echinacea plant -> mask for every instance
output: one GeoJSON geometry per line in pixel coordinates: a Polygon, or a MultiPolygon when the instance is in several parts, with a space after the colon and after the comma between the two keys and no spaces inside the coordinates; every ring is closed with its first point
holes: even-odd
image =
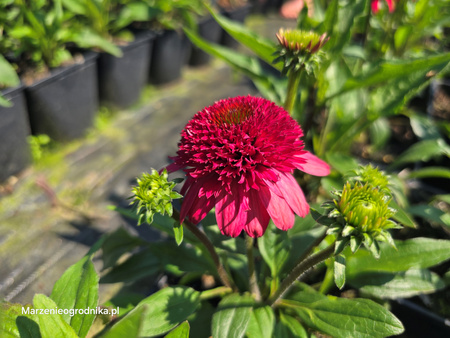
{"type": "MultiPolygon", "coordinates": [[[[182,133],[177,156],[172,157],[173,163],[163,170],[161,177],[154,170],[152,175],[145,174],[138,181],[138,186],[134,188],[136,207],[140,215],[139,220],[151,221],[153,213],[158,210],[172,214],[172,209],[166,204],[179,195],[170,190],[176,185],[167,181],[167,174],[182,169],[187,177],[180,192],[183,197],[180,213],[173,211],[174,224],[184,224],[210,254],[224,287],[205,291],[204,299],[226,295],[221,306],[254,307],[255,311],[260,308],[273,316],[272,308],[281,311],[281,318],[292,315],[292,310],[296,311],[297,298],[289,296],[299,285],[297,279],[318,264],[339,254],[349,242],[353,253],[362,241],[370,250],[375,245],[379,254],[377,241],[392,238],[384,232],[396,225],[389,219],[394,212],[387,206],[389,198],[383,174],[372,167],[359,170],[355,179],[366,180],[370,174],[379,173],[375,181],[383,185],[380,189],[359,181],[354,184],[347,183],[337,200],[331,202],[334,208],[322,216],[315,212],[317,222],[330,225],[330,230],[321,234],[312,245],[302,250],[291,269],[281,274],[281,267],[272,267],[279,273],[271,276],[272,281],[268,285],[266,280],[258,281],[261,270],[255,263],[255,247],[253,238],[257,237],[262,256],[266,259],[268,249],[264,244],[264,236],[273,237],[273,229],[267,234],[270,219],[282,233],[294,227],[294,214],[304,218],[309,212],[310,207],[302,190],[293,175],[294,170],[317,176],[327,176],[330,171],[329,165],[304,149],[301,127],[284,109],[265,99],[248,96],[221,100],[197,113],[188,123],[182,133]],[[211,232],[201,224],[213,208],[218,227],[222,235],[236,240],[245,237],[247,260],[248,290],[252,296],[244,295],[241,303],[239,294],[245,291],[236,279],[236,274],[219,253],[224,249],[208,236],[211,232]],[[317,252],[313,251],[326,242],[329,246],[317,252]]],[[[387,319],[389,334],[400,333],[402,329],[397,319],[374,303],[367,303],[369,307],[376,312],[382,311],[387,319]]],[[[330,335],[339,332],[321,328],[330,335]]],[[[214,322],[219,317],[213,318],[213,332],[217,333],[214,322]]],[[[340,256],[336,256],[336,261],[341,261],[340,256]]],[[[176,239],[178,229],[174,228],[176,239]]]]}

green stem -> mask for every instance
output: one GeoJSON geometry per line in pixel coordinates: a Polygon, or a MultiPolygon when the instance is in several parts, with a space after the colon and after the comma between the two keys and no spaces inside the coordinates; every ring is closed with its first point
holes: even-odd
{"type": "Polygon", "coordinates": [[[261,293],[258,286],[257,279],[254,262],[253,251],[253,238],[247,235],[246,236],[246,248],[248,265],[249,281],[250,290],[252,294],[257,302],[261,301],[261,293]]]}
{"type": "Polygon", "coordinates": [[[218,297],[222,297],[227,294],[231,293],[234,291],[230,288],[225,286],[220,286],[222,287],[219,287],[201,292],[200,296],[200,300],[205,300],[214,298],[218,297]]]}
{"type": "MultiPolygon", "coordinates": [[[[198,238],[209,252],[217,270],[220,279],[225,286],[232,289],[233,291],[237,291],[236,287],[227,273],[220,261],[220,259],[213,245],[209,239],[204,232],[199,229],[198,227],[188,220],[184,220],[183,224],[198,238]]],[[[179,222],[180,218],[179,212],[174,208],[172,217],[179,222]]]]}
{"type": "Polygon", "coordinates": [[[368,0],[366,4],[367,9],[366,18],[363,36],[362,47],[364,48],[366,44],[370,26],[370,20],[372,12],[371,5],[371,4],[368,0]]]}
{"type": "Polygon", "coordinates": [[[292,286],[297,279],[304,273],[311,268],[325,260],[333,255],[335,247],[335,242],[325,249],[317,253],[310,256],[306,259],[299,263],[291,272],[281,284],[277,291],[275,293],[267,302],[267,304],[273,307],[279,300],[292,286]]]}
{"type": "Polygon", "coordinates": [[[333,286],[334,282],[334,269],[333,265],[328,265],[327,268],[324,279],[323,280],[320,286],[319,291],[321,293],[326,294],[331,287],[333,286]]]}
{"type": "Polygon", "coordinates": [[[300,81],[301,70],[297,70],[299,71],[292,71],[289,73],[288,82],[287,94],[286,99],[284,105],[284,109],[292,115],[295,102],[297,96],[298,88],[300,81]]]}

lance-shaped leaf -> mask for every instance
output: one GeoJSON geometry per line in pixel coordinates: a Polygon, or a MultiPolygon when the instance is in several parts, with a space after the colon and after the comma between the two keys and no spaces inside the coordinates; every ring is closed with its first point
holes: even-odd
{"type": "Polygon", "coordinates": [[[364,299],[348,299],[332,297],[328,297],[305,303],[291,300],[283,300],[281,304],[285,312],[291,312],[300,318],[301,322],[313,329],[318,330],[334,337],[353,337],[357,338],[366,337],[385,337],[402,333],[404,330],[402,324],[395,316],[382,306],[370,300],[364,299]]]}
{"type": "Polygon", "coordinates": [[[217,310],[214,314],[212,320],[212,336],[215,338],[237,338],[244,337],[248,325],[251,318],[253,302],[253,298],[249,295],[231,294],[223,299],[219,304],[217,310]]]}

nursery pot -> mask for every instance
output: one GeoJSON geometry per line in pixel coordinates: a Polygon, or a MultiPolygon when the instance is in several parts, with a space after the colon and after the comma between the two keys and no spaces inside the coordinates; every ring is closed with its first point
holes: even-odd
{"type": "Polygon", "coordinates": [[[29,86],[25,89],[32,133],[35,134],[46,134],[53,139],[61,141],[70,140],[82,136],[87,128],[92,125],[94,115],[98,108],[97,66],[96,65],[98,54],[94,53],[90,53],[84,56],[85,59],[83,63],[55,69],[50,76],[29,86]]]}
{"type": "Polygon", "coordinates": [[[155,38],[153,48],[150,65],[150,82],[154,84],[162,84],[170,82],[180,78],[182,66],[184,60],[183,35],[175,30],[165,30],[158,33],[155,38]]]}
{"type": "MultiPolygon", "coordinates": [[[[248,3],[247,5],[234,9],[224,11],[223,15],[234,21],[242,23],[246,20],[244,19],[249,15],[252,6],[248,3]]],[[[240,44],[224,30],[222,32],[221,40],[221,44],[227,47],[231,48],[235,48],[240,44]]]]}
{"type": "Polygon", "coordinates": [[[148,73],[150,65],[154,34],[149,32],[137,34],[134,41],[125,46],[121,47],[123,57],[116,57],[110,54],[105,53],[101,53],[98,62],[98,68],[99,94],[100,100],[108,105],[115,106],[119,108],[127,108],[138,100],[143,89],[147,83],[148,73]]]}
{"type": "MultiPolygon", "coordinates": [[[[207,17],[198,22],[198,34],[204,39],[210,42],[219,43],[222,35],[223,30],[219,24],[215,21],[213,17],[207,17]]],[[[211,60],[211,55],[205,52],[199,48],[193,45],[191,52],[189,63],[189,65],[194,66],[199,66],[207,64],[211,60]]]]}
{"type": "Polygon", "coordinates": [[[2,95],[13,103],[13,107],[6,107],[0,106],[0,183],[7,179],[8,177],[17,173],[24,169],[31,161],[31,155],[27,138],[30,133],[30,129],[24,91],[24,86],[9,88],[2,91],[2,95]]]}

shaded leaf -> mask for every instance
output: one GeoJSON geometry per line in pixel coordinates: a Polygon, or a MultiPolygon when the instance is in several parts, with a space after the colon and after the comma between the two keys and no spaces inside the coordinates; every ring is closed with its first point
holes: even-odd
{"type": "Polygon", "coordinates": [[[447,213],[433,206],[424,204],[420,204],[418,205],[413,205],[408,208],[408,212],[414,215],[422,218],[429,221],[448,227],[450,227],[450,215],[447,213]]]}
{"type": "Polygon", "coordinates": [[[445,284],[438,275],[426,269],[411,269],[405,272],[396,273],[380,272],[369,272],[358,274],[349,279],[348,283],[354,287],[359,288],[362,293],[371,297],[389,299],[406,298],[422,294],[432,293],[445,287],[445,284]]]}
{"type": "Polygon", "coordinates": [[[435,157],[443,155],[450,156],[450,148],[448,144],[442,139],[434,139],[430,140],[424,140],[416,143],[410,147],[397,158],[391,165],[391,167],[397,167],[402,164],[407,163],[422,161],[427,161],[435,157]]]}
{"type": "Polygon", "coordinates": [[[280,314],[280,320],[277,324],[275,328],[275,337],[284,338],[307,338],[309,337],[305,329],[299,321],[295,318],[282,312],[280,314]]]}
{"type": "Polygon", "coordinates": [[[282,269],[285,262],[288,259],[291,246],[290,240],[286,231],[283,231],[276,228],[272,221],[270,221],[269,225],[264,235],[264,236],[258,238],[258,246],[261,254],[271,271],[273,277],[277,277],[282,269]]]}
{"type": "Polygon", "coordinates": [[[379,259],[374,259],[369,251],[360,249],[355,254],[351,254],[348,249],[346,253],[347,262],[346,266],[347,272],[347,277],[353,276],[364,272],[375,271],[381,271],[392,272],[405,271],[411,268],[425,268],[430,267],[450,259],[450,240],[442,240],[427,238],[415,238],[403,241],[395,241],[397,250],[385,243],[381,243],[381,255],[379,259]]]}
{"type": "Polygon", "coordinates": [[[123,228],[119,228],[119,229],[109,234],[105,239],[102,245],[102,256],[104,265],[102,269],[108,268],[116,264],[117,261],[122,255],[131,251],[135,248],[145,243],[147,243],[138,237],[132,236],[123,228]]]}

